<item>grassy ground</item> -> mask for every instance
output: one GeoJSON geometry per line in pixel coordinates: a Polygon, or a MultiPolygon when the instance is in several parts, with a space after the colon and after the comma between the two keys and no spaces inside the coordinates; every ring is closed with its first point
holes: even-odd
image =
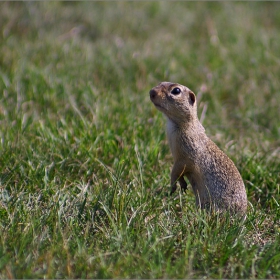
{"type": "Polygon", "coordinates": [[[0,278],[253,278],[280,278],[280,184],[279,180],[280,160],[280,60],[279,53],[280,7],[278,2],[163,2],[0,2],[0,9],[0,271],[0,278]],[[199,113],[208,134],[235,162],[244,180],[250,204],[246,222],[213,216],[197,211],[192,192],[166,197],[165,192],[168,188],[172,160],[165,136],[165,119],[149,101],[148,90],[162,80],[178,82],[186,85],[197,93],[199,101],[199,113]]]}

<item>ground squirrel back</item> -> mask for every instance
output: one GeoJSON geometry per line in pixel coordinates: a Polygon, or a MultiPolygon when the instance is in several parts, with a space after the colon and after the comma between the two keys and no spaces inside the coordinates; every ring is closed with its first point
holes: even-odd
{"type": "Polygon", "coordinates": [[[163,82],[150,90],[150,98],[157,109],[164,113],[167,118],[167,133],[169,145],[174,159],[174,163],[171,174],[171,194],[176,190],[176,183],[178,182],[183,190],[187,189],[187,184],[184,178],[186,175],[191,185],[196,198],[196,203],[198,207],[216,210],[245,213],[247,208],[247,198],[244,184],[240,174],[231,159],[214,144],[207,136],[203,127],[199,121],[197,115],[197,107],[196,96],[191,90],[184,86],[176,83],[163,82]]]}

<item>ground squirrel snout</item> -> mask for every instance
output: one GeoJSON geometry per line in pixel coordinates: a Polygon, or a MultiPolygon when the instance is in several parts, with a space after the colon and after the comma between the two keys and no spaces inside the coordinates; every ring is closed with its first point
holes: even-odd
{"type": "Polygon", "coordinates": [[[188,88],[180,84],[167,82],[163,82],[150,90],[150,98],[157,109],[164,113],[167,118],[167,135],[170,148],[173,156],[174,162],[171,174],[171,193],[175,192],[178,181],[183,191],[188,187],[184,177],[187,177],[191,185],[196,198],[196,203],[198,207],[216,210],[245,213],[247,208],[247,197],[244,184],[240,174],[234,164],[225,153],[220,150],[207,136],[203,127],[199,121],[197,115],[196,95],[188,88]]]}

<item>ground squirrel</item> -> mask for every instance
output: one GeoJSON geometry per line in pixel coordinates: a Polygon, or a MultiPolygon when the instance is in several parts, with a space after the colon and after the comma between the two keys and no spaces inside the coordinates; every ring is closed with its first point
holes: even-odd
{"type": "Polygon", "coordinates": [[[208,138],[202,125],[197,116],[197,107],[195,94],[188,88],[180,84],[167,82],[163,82],[150,90],[150,98],[157,109],[164,113],[167,118],[167,133],[169,145],[174,159],[174,163],[171,175],[171,193],[175,192],[177,180],[184,191],[188,187],[184,177],[188,178],[196,198],[197,207],[209,209],[233,212],[245,213],[247,208],[247,198],[244,184],[240,174],[231,159],[223,152],[208,138]]]}

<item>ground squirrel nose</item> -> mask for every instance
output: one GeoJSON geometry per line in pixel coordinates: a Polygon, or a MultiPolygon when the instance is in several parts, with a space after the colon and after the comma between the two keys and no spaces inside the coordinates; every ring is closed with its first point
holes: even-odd
{"type": "Polygon", "coordinates": [[[153,99],[156,97],[156,91],[153,89],[151,89],[150,92],[150,98],[153,99]]]}

